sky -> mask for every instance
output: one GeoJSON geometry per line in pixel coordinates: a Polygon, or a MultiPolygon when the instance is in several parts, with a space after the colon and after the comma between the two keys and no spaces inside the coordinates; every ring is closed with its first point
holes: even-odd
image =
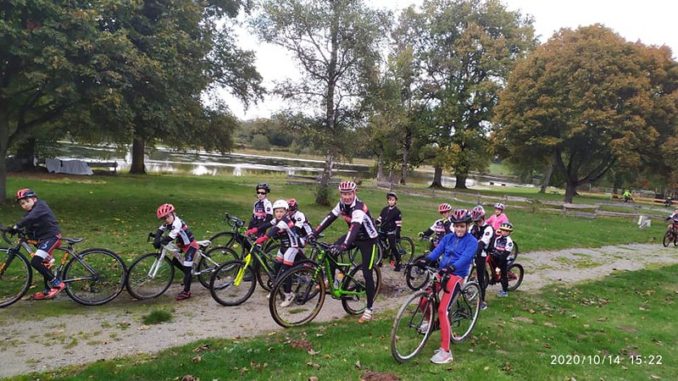
{"type": "MultiPolygon", "coordinates": [[[[612,29],[626,39],[634,42],[639,40],[646,45],[667,45],[672,49],[674,60],[678,55],[678,23],[675,18],[678,13],[678,1],[674,0],[514,0],[502,0],[509,10],[520,10],[522,14],[533,15],[536,35],[544,43],[556,31],[564,27],[575,29],[576,27],[600,23],[612,29]]],[[[270,44],[261,43],[244,28],[237,30],[239,38],[239,45],[242,49],[255,51],[257,56],[256,66],[263,78],[263,85],[270,90],[275,82],[290,78],[299,78],[297,67],[291,55],[281,48],[270,44]]],[[[245,110],[243,104],[225,91],[220,90],[215,95],[224,100],[234,114],[242,120],[268,117],[273,113],[287,107],[278,97],[270,95],[265,97],[264,101],[254,105],[245,110]]],[[[371,7],[391,9],[395,12],[412,4],[420,4],[422,0],[366,0],[371,7]]]]}

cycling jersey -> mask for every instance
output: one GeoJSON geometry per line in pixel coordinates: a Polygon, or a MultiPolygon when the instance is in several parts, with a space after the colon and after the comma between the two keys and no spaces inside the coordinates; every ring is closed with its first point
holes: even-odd
{"type": "Polygon", "coordinates": [[[263,230],[270,228],[266,234],[270,238],[276,238],[281,240],[281,243],[293,247],[299,247],[303,245],[298,234],[296,233],[295,224],[286,214],[280,219],[273,219],[261,226],[263,230]]]}
{"type": "Polygon", "coordinates": [[[320,233],[332,223],[340,216],[342,217],[349,227],[349,231],[343,243],[346,247],[350,247],[354,241],[363,241],[372,240],[378,237],[378,233],[367,206],[356,197],[351,205],[344,204],[340,201],[322,221],[316,229],[316,234],[320,233]]]}
{"type": "Polygon", "coordinates": [[[402,225],[402,216],[400,210],[395,206],[391,207],[386,205],[382,210],[378,219],[377,220],[381,226],[381,230],[385,232],[391,232],[396,231],[396,235],[399,235],[402,225]]]}
{"type": "Polygon", "coordinates": [[[494,236],[494,228],[486,223],[482,225],[473,224],[471,228],[470,232],[478,241],[478,250],[477,254],[479,254],[483,257],[486,257],[487,253],[490,249],[494,236]]]}
{"type": "Polygon", "coordinates": [[[452,232],[452,225],[450,219],[444,218],[446,219],[440,219],[435,221],[432,226],[422,233],[426,237],[434,235],[432,242],[432,248],[436,247],[442,238],[448,233],[452,232]]]}
{"type": "Polygon", "coordinates": [[[158,228],[161,233],[167,230],[169,230],[168,236],[174,240],[179,248],[186,253],[191,248],[198,249],[199,246],[187,224],[175,215],[174,221],[170,224],[163,224],[158,228]]]}
{"type": "Polygon", "coordinates": [[[495,240],[494,247],[494,251],[497,252],[507,253],[510,255],[513,249],[513,242],[510,236],[498,236],[495,240]]]}
{"type": "Polygon", "coordinates": [[[252,217],[248,226],[248,230],[255,227],[259,228],[260,233],[263,234],[262,232],[261,226],[265,223],[269,221],[273,218],[273,212],[272,203],[267,199],[265,198],[261,200],[257,200],[254,204],[252,217]]]}
{"type": "Polygon", "coordinates": [[[60,232],[56,217],[46,202],[40,199],[37,199],[31,210],[27,211],[22,219],[15,224],[20,228],[26,228],[29,238],[31,239],[40,241],[58,236],[60,232]]]}
{"type": "Polygon", "coordinates": [[[309,234],[311,234],[313,230],[308,220],[305,215],[301,211],[297,210],[288,217],[293,221],[294,225],[294,229],[297,235],[301,237],[305,237],[309,234]]]}
{"type": "Polygon", "coordinates": [[[487,219],[486,223],[492,226],[492,227],[495,231],[498,230],[502,223],[506,223],[510,221],[509,220],[506,214],[502,213],[498,216],[494,214],[487,219]]]}

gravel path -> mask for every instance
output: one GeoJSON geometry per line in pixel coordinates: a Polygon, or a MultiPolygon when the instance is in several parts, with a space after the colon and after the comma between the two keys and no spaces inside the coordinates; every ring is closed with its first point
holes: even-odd
{"type": "MultiPolygon", "coordinates": [[[[210,337],[228,338],[253,336],[281,329],[270,317],[264,291],[258,287],[253,296],[241,306],[228,308],[217,304],[200,285],[195,284],[193,298],[179,303],[170,298],[180,290],[176,285],[158,301],[138,302],[123,293],[105,312],[96,308],[83,308],[75,314],[47,318],[43,321],[12,319],[12,310],[16,305],[0,311],[0,322],[4,325],[0,339],[0,354],[3,364],[0,368],[0,378],[35,371],[43,371],[74,364],[81,364],[139,353],[148,353],[210,337]],[[144,326],[140,316],[159,306],[170,306],[173,310],[173,321],[158,325],[144,326]],[[134,308],[132,313],[124,306],[146,303],[149,308],[134,308]],[[42,336],[34,333],[37,323],[41,323],[42,336]]],[[[604,277],[616,270],[637,270],[650,266],[662,266],[678,263],[678,248],[664,248],[659,245],[632,244],[591,249],[578,248],[558,251],[539,251],[519,255],[518,262],[525,266],[526,276],[519,290],[534,292],[548,284],[559,282],[571,283],[604,277]]],[[[384,268],[383,274],[386,292],[380,296],[375,304],[377,311],[396,308],[405,292],[402,288],[405,283],[401,274],[384,268]]],[[[346,317],[340,302],[328,298],[316,321],[325,321],[346,317]]],[[[74,303],[65,294],[48,303],[74,303]]],[[[18,303],[42,303],[46,302],[22,301],[18,303]]],[[[488,290],[488,296],[492,294],[496,287],[488,290]]]]}

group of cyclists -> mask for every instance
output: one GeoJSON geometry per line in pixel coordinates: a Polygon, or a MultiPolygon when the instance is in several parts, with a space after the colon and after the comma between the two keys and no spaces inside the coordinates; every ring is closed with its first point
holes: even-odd
{"type": "MultiPolygon", "coordinates": [[[[380,238],[389,241],[391,264],[394,271],[401,271],[403,264],[395,242],[400,239],[402,224],[402,212],[397,208],[398,197],[395,192],[387,192],[386,197],[387,205],[383,208],[378,218],[373,219],[366,204],[358,198],[356,182],[343,180],[337,187],[341,198],[316,227],[312,227],[295,199],[269,201],[270,186],[264,182],[256,185],[256,199],[246,234],[254,238],[254,244],[262,246],[269,239],[279,240],[279,249],[275,258],[275,272],[281,274],[292,267],[298,254],[302,252],[307,242],[312,242],[339,217],[347,223],[347,231],[335,241],[329,251],[333,255],[355,248],[360,251],[367,303],[358,323],[362,324],[373,320],[376,287],[372,269],[381,265],[378,258],[377,242],[380,238]]],[[[435,266],[439,271],[443,293],[439,309],[441,337],[441,345],[430,361],[439,364],[452,362],[450,347],[450,329],[447,312],[456,283],[462,282],[469,275],[474,259],[478,269],[484,269],[487,255],[494,255],[501,274],[502,291],[497,296],[507,297],[507,265],[513,246],[510,234],[513,228],[504,212],[505,206],[500,203],[495,204],[495,213],[487,219],[484,208],[479,205],[470,210],[452,208],[451,204],[443,203],[436,208],[442,217],[419,236],[431,240],[430,252],[418,262],[410,265],[435,266]]],[[[26,212],[25,216],[13,226],[10,230],[24,229],[34,241],[37,249],[30,263],[44,277],[45,289],[33,295],[33,300],[53,299],[66,286],[50,270],[53,260],[52,251],[60,246],[61,233],[55,216],[45,201],[40,199],[34,191],[27,187],[16,192],[16,201],[26,212]]],[[[158,248],[173,241],[183,254],[183,262],[173,257],[172,264],[183,272],[183,290],[176,296],[177,300],[190,299],[193,261],[199,246],[187,223],[179,217],[173,204],[165,203],[156,208],[156,217],[162,222],[155,234],[154,247],[158,248]]],[[[476,271],[481,289],[481,309],[486,309],[484,271],[476,271]]],[[[284,287],[285,296],[280,306],[287,308],[295,298],[289,287],[284,287]]]]}

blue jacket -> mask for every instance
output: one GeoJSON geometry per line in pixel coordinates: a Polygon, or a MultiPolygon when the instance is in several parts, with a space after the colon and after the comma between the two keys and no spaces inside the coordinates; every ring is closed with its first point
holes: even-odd
{"type": "Polygon", "coordinates": [[[453,233],[445,235],[436,248],[425,257],[429,261],[434,261],[441,257],[438,268],[443,269],[448,267],[453,264],[456,270],[452,273],[463,278],[467,276],[476,251],[478,243],[474,236],[469,233],[460,238],[453,233]]]}

